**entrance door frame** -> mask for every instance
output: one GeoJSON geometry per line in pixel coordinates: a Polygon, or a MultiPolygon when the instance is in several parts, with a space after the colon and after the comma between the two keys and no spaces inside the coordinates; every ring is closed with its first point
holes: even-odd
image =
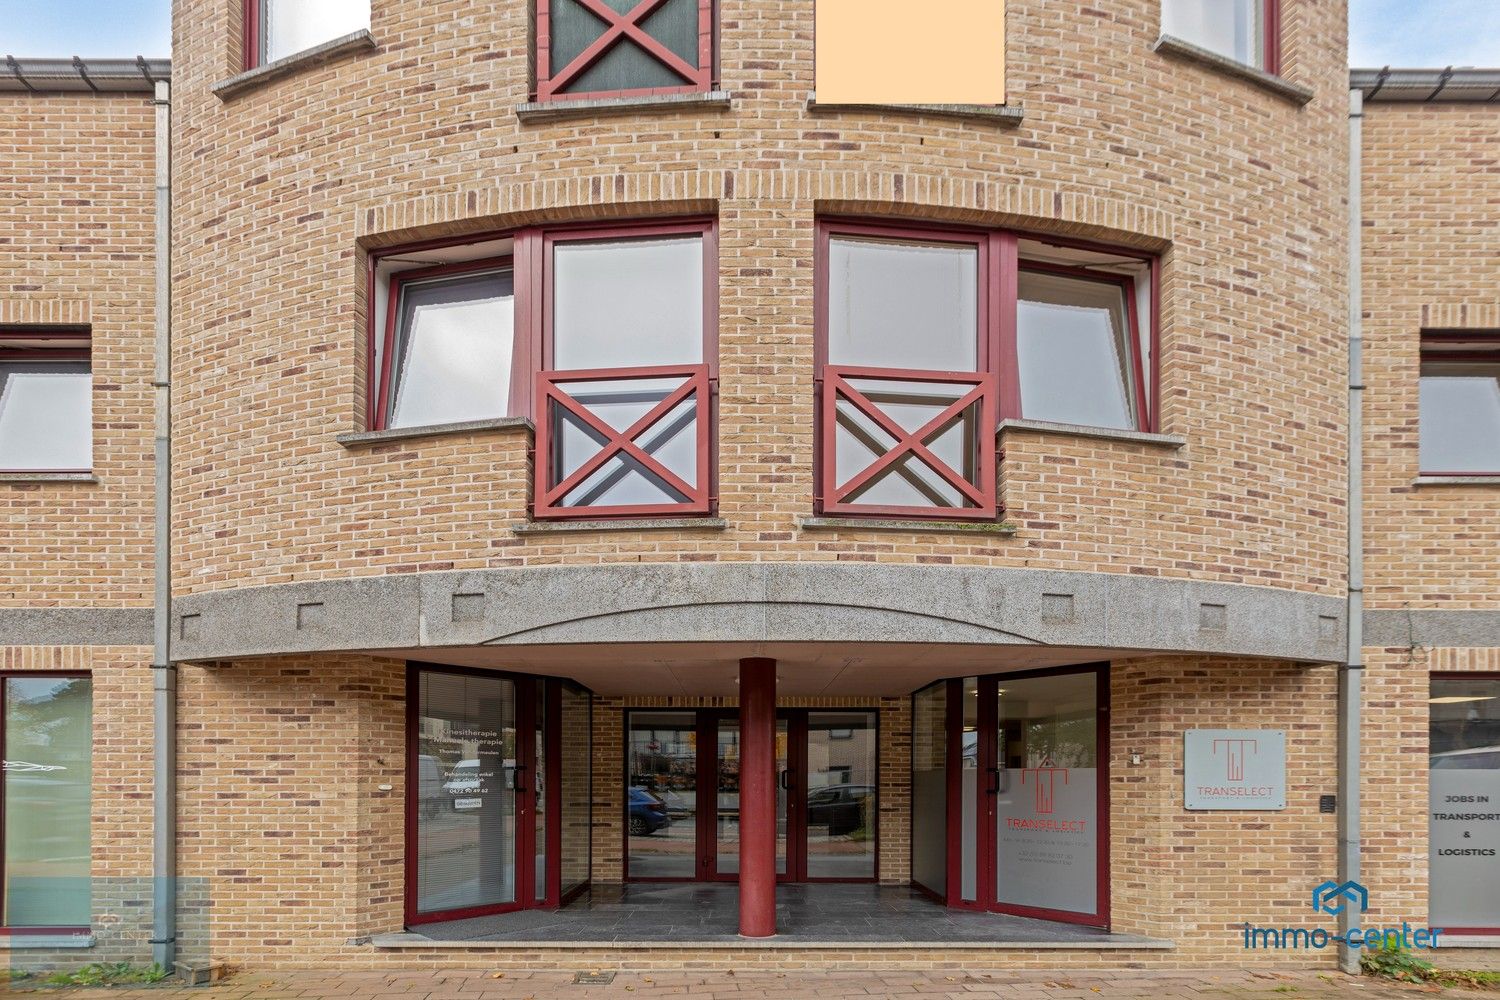
{"type": "MultiPolygon", "coordinates": [[[[622,710],[622,775],[630,786],[630,714],[692,714],[696,745],[694,769],[697,800],[703,801],[706,789],[708,806],[696,808],[694,820],[694,876],[632,876],[630,868],[629,795],[623,805],[622,862],[625,882],[647,883],[696,882],[737,882],[739,872],[718,872],[718,733],[721,720],[739,720],[739,708],[629,707],[622,710]]],[[[806,808],[808,716],[826,712],[864,712],[875,718],[875,743],[879,746],[880,711],[875,707],[846,708],[777,708],[777,720],[787,722],[787,767],[777,775],[777,786],[787,794],[786,872],[777,874],[777,883],[877,883],[879,878],[880,846],[880,761],[876,753],[874,782],[877,806],[873,813],[874,833],[873,875],[868,878],[806,878],[807,844],[806,808]],[[800,784],[804,794],[796,794],[800,784]]]]}
{"type": "MultiPolygon", "coordinates": [[[[1094,663],[978,676],[977,737],[978,786],[975,818],[976,899],[962,899],[963,676],[937,682],[946,685],[946,813],[946,890],[940,901],[951,908],[993,912],[1108,929],[1110,923],[1109,722],[1109,663],[1094,663]],[[998,688],[1001,683],[1055,676],[1094,673],[1096,689],[1096,912],[1091,914],[1003,903],[997,900],[997,802],[1001,764],[998,758],[998,688]]],[[[912,883],[920,891],[936,897],[931,889],[912,883]]]]}
{"type": "Polygon", "coordinates": [[[561,679],[476,668],[408,661],[406,676],[406,763],[403,909],[406,926],[410,926],[531,909],[558,909],[589,888],[588,879],[564,896],[561,891],[562,812],[561,729],[561,693],[564,685],[586,692],[583,687],[561,679]],[[511,681],[515,686],[516,770],[527,786],[515,789],[515,901],[429,912],[418,911],[420,779],[419,747],[420,677],[424,672],[511,681]],[[545,888],[541,899],[536,896],[536,826],[537,786],[536,735],[539,725],[543,733],[542,809],[545,817],[545,888]],[[543,719],[537,719],[538,698],[542,699],[543,719]]]}

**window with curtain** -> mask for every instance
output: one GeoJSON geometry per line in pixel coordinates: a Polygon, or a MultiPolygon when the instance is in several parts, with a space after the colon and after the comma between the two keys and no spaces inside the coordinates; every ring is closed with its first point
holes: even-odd
{"type": "Polygon", "coordinates": [[[92,370],[90,358],[91,338],[86,330],[7,328],[0,331],[0,471],[85,472],[92,468],[92,370]]]}
{"type": "Polygon", "coordinates": [[[13,674],[0,677],[0,705],[4,734],[4,768],[0,778],[0,807],[3,811],[3,926],[10,928],[43,927],[88,927],[91,921],[91,868],[92,690],[90,677],[37,674],[13,674]]]}
{"type": "Polygon", "coordinates": [[[1500,475],[1500,334],[1428,332],[1422,338],[1419,395],[1419,448],[1421,472],[1432,475],[1500,475]]]}

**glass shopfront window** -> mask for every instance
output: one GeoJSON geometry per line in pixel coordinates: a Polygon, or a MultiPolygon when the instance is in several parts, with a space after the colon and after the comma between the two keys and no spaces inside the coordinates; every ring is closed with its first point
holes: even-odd
{"type": "Polygon", "coordinates": [[[7,675],[0,690],[0,713],[3,717],[4,771],[0,808],[3,812],[3,923],[5,927],[89,927],[91,904],[91,679],[86,676],[7,675]]]}
{"type": "Polygon", "coordinates": [[[1451,932],[1500,930],[1500,812],[1500,674],[1436,675],[1430,681],[1429,718],[1429,832],[1430,882],[1428,923],[1451,932]]]}
{"type": "Polygon", "coordinates": [[[589,883],[588,803],[591,759],[589,694],[563,681],[456,668],[413,666],[409,740],[409,825],[407,921],[412,924],[463,918],[539,906],[556,906],[589,883]]]}

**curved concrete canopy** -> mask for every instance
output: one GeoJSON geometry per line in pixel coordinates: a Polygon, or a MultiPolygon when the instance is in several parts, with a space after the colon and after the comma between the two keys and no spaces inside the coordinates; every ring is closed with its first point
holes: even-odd
{"type": "Polygon", "coordinates": [[[174,606],[174,660],[201,661],[320,651],[384,651],[413,658],[459,647],[502,650],[561,649],[603,645],[617,647],[624,666],[630,647],[709,643],[717,647],[804,644],[874,647],[887,645],[1028,651],[1031,660],[1071,661],[1145,652],[1197,653],[1327,662],[1344,657],[1343,599],[1265,587],[1114,574],[977,567],[930,567],[890,564],[672,563],[529,567],[330,580],[209,592],[180,598],[174,606]]]}

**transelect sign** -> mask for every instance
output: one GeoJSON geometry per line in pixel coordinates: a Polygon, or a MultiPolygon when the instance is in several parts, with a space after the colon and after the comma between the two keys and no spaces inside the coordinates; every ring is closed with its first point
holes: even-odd
{"type": "Polygon", "coordinates": [[[1184,736],[1184,807],[1191,810],[1280,810],[1286,808],[1286,732],[1279,730],[1186,730],[1184,736]]]}

